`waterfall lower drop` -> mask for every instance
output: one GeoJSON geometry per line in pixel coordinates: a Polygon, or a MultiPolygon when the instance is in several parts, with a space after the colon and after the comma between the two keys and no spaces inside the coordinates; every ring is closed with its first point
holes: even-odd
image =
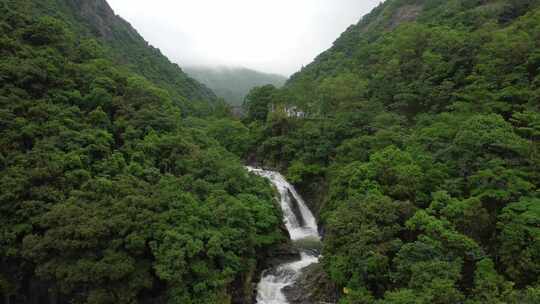
{"type": "MultiPolygon", "coordinates": [[[[270,180],[277,189],[280,195],[280,205],[283,212],[284,222],[287,229],[293,242],[303,242],[307,243],[320,242],[320,237],[315,217],[306,205],[302,198],[293,187],[280,173],[250,167],[246,167],[249,171],[266,178],[270,180]],[[292,206],[296,200],[297,206],[292,206]]],[[[319,255],[317,251],[305,249],[301,251],[301,259],[297,261],[283,264],[274,269],[266,271],[258,285],[257,298],[257,304],[287,304],[288,302],[282,290],[286,287],[293,285],[300,275],[302,270],[311,264],[318,263],[319,259],[319,255]]]]}

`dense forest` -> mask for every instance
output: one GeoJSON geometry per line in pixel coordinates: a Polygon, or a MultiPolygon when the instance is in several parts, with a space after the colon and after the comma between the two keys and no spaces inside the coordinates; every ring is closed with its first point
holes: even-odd
{"type": "MultiPolygon", "coordinates": [[[[291,78],[282,90],[267,86],[254,89],[248,96],[245,105],[252,143],[246,156],[266,166],[279,168],[310,198],[324,228],[323,268],[327,279],[339,294],[342,303],[540,303],[540,17],[539,0],[388,0],[345,32],[331,48],[291,78]],[[290,115],[291,108],[301,109],[302,115],[290,115]]],[[[328,301],[323,297],[310,302],[328,301]]]]}
{"type": "Polygon", "coordinates": [[[115,16],[105,1],[47,0],[1,0],[0,8],[0,303],[217,303],[240,302],[251,293],[250,278],[255,271],[257,260],[272,245],[282,241],[279,210],[273,205],[273,192],[266,182],[246,172],[237,156],[223,148],[221,131],[234,140],[235,132],[246,128],[227,117],[227,110],[206,87],[191,79],[143,40],[126,22],[115,16]]]}
{"type": "Polygon", "coordinates": [[[246,114],[241,121],[231,118],[230,108],[205,86],[190,77],[149,44],[103,0],[0,0],[0,304],[51,303],[97,303],[253,304],[253,287],[267,258],[288,247],[274,190],[264,179],[247,172],[244,163],[280,170],[299,189],[319,220],[323,236],[321,267],[310,270],[315,280],[302,304],[337,301],[341,304],[421,304],[540,303],[540,0],[387,0],[342,34],[331,48],[290,78],[282,89],[270,84],[252,89],[242,103],[246,114]]]}
{"type": "Polygon", "coordinates": [[[233,106],[241,106],[246,96],[252,88],[270,84],[279,87],[283,86],[287,79],[283,76],[275,74],[269,74],[245,68],[227,67],[221,67],[185,67],[184,69],[187,74],[209,87],[218,97],[222,98],[229,104],[233,106]]]}

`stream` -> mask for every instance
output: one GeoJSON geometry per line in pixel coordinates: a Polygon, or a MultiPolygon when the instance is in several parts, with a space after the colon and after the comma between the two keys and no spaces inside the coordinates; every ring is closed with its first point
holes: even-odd
{"type": "Polygon", "coordinates": [[[319,250],[309,249],[309,244],[315,244],[320,243],[320,237],[316,220],[302,198],[295,189],[280,173],[271,171],[247,167],[250,172],[266,178],[276,187],[280,195],[279,200],[283,215],[283,221],[292,241],[297,244],[299,248],[303,248],[300,253],[301,258],[297,261],[282,264],[275,268],[264,271],[261,280],[258,284],[257,289],[257,304],[288,304],[286,297],[282,290],[286,287],[294,284],[301,274],[303,269],[310,265],[319,262],[319,250]]]}

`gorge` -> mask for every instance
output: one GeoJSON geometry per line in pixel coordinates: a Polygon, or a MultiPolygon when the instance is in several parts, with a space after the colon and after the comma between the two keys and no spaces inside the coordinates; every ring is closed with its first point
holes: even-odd
{"type": "MultiPolygon", "coordinates": [[[[540,0],[387,0],[342,33],[333,46],[289,78],[283,86],[266,85],[252,89],[243,102],[241,115],[234,115],[230,105],[147,42],[127,21],[116,15],[105,0],[0,0],[0,304],[301,304],[328,303],[351,304],[540,304],[540,0]]],[[[203,15],[194,18],[215,28],[203,15]]],[[[343,1],[319,1],[339,6],[343,1]]],[[[302,7],[289,15],[302,16],[302,7]]],[[[247,1],[257,9],[258,1],[247,1]]]]}
{"type": "Polygon", "coordinates": [[[300,260],[279,265],[276,269],[271,269],[264,271],[262,277],[257,287],[257,304],[285,304],[289,303],[283,291],[285,287],[293,285],[300,275],[302,270],[311,265],[318,262],[320,246],[316,246],[320,241],[320,236],[315,218],[301,197],[290,183],[288,183],[282,175],[276,172],[248,167],[249,171],[266,178],[271,182],[278,192],[278,198],[283,215],[283,220],[289,235],[294,244],[300,249],[300,260]]]}

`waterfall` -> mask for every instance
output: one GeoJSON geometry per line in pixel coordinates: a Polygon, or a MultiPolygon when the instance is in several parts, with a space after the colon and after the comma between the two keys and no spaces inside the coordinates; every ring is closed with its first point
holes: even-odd
{"type": "MultiPolygon", "coordinates": [[[[302,198],[295,189],[280,173],[250,167],[246,167],[250,172],[266,178],[275,186],[280,195],[279,200],[283,215],[283,221],[290,235],[292,241],[297,242],[303,241],[318,242],[320,241],[316,220],[302,198]],[[296,202],[297,206],[292,205],[296,202]]],[[[293,285],[300,275],[303,269],[312,264],[318,263],[319,259],[318,253],[311,250],[301,250],[301,256],[300,260],[289,263],[282,264],[275,269],[265,271],[262,278],[257,287],[257,304],[287,304],[288,302],[282,290],[286,287],[293,285]]]]}

